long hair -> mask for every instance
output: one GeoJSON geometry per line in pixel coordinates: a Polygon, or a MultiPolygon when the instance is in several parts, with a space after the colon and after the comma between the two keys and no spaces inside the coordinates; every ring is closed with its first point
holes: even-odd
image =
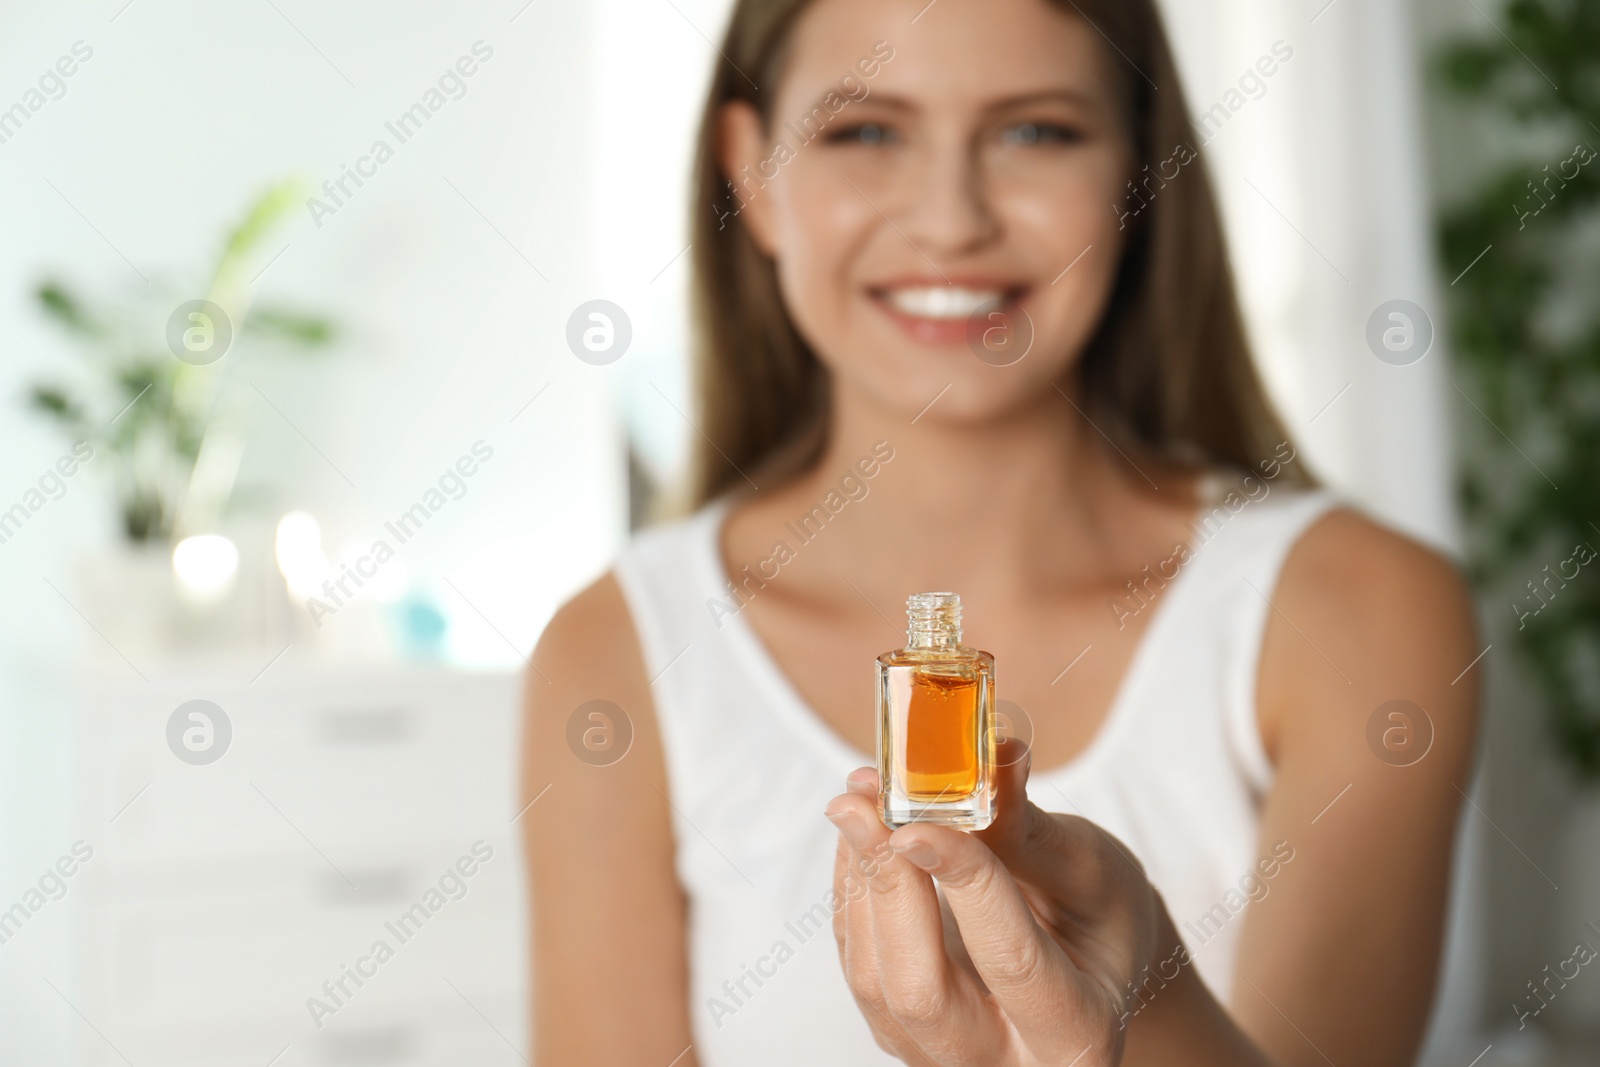
{"type": "MultiPolygon", "coordinates": [[[[718,164],[718,115],[729,102],[748,101],[772,128],[772,100],[792,28],[809,0],[736,0],[702,115],[691,185],[692,298],[695,339],[693,376],[699,422],[690,462],[689,505],[696,508],[756,473],[775,484],[805,471],[820,455],[829,421],[829,374],[797,330],[782,301],[774,263],[758,247],[737,217],[734,190],[718,164]]],[[[1222,227],[1203,159],[1195,158],[1134,216],[1108,304],[1075,369],[1082,407],[1098,428],[1126,452],[1253,469],[1289,439],[1256,374],[1239,308],[1222,227]]],[[[1122,56],[1111,56],[1135,157],[1133,175],[1144,180],[1183,146],[1193,153],[1187,106],[1161,20],[1152,0],[1050,0],[1067,13],[1088,20],[1122,56]]],[[[1286,482],[1316,484],[1302,461],[1283,467],[1286,482]]]]}

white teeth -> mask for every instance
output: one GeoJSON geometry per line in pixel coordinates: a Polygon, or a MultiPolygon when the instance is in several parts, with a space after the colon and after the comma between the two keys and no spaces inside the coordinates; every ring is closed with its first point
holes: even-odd
{"type": "Polygon", "coordinates": [[[893,288],[885,293],[886,301],[902,313],[919,317],[938,319],[957,319],[966,318],[987,308],[997,306],[1003,302],[1005,295],[1000,289],[975,290],[956,286],[893,288]]]}

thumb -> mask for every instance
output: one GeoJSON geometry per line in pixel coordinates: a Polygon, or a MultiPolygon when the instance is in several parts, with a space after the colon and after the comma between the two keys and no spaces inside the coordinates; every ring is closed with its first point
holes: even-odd
{"type": "Polygon", "coordinates": [[[1060,1018],[1058,1001],[1062,991],[1072,985],[1073,969],[1046,932],[1041,929],[1020,890],[998,857],[976,836],[940,826],[914,822],[891,833],[888,844],[900,855],[936,878],[960,930],[962,941],[979,976],[1019,1029],[1027,1029],[1031,1021],[1060,1018]]]}
{"type": "Polygon", "coordinates": [[[1035,842],[1045,835],[1043,823],[1050,816],[1027,799],[1027,787],[1032,761],[1031,746],[1019,737],[1011,736],[997,742],[995,759],[996,813],[990,826],[974,833],[1012,869],[1027,865],[1027,858],[1035,842]]]}
{"type": "Polygon", "coordinates": [[[1019,820],[1020,813],[1027,802],[1026,787],[1031,771],[1032,754],[1029,743],[1015,736],[1009,736],[998,741],[995,748],[995,779],[997,798],[997,816],[991,826],[1008,827],[1019,820]]]}

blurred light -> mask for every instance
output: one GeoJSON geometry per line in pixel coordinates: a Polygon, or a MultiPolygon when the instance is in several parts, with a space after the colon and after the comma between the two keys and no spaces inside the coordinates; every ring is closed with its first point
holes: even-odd
{"type": "Polygon", "coordinates": [[[275,539],[275,556],[278,567],[286,581],[291,596],[301,600],[320,593],[322,583],[332,574],[333,568],[322,548],[320,527],[313,515],[303,511],[293,511],[282,516],[277,524],[275,539]]]}
{"type": "Polygon", "coordinates": [[[211,597],[221,593],[230,585],[238,569],[239,553],[233,542],[218,533],[186,537],[174,549],[172,558],[174,570],[183,586],[190,591],[203,597],[211,597]]]}

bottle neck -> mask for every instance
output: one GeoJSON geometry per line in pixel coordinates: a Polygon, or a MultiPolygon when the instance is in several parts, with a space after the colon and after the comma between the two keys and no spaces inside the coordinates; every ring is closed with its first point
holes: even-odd
{"type": "Polygon", "coordinates": [[[917,593],[907,600],[908,627],[907,634],[907,648],[928,650],[954,649],[960,646],[962,637],[960,600],[956,593],[917,593]]]}

